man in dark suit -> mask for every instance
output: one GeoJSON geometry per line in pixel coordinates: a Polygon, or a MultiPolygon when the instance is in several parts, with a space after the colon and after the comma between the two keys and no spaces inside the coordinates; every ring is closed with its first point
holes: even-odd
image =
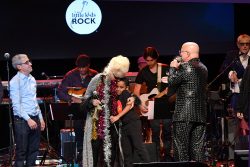
{"type": "Polygon", "coordinates": [[[239,122],[238,129],[237,134],[236,132],[238,138],[235,144],[235,149],[249,149],[249,123],[246,122],[249,122],[250,104],[250,66],[249,64],[246,68],[246,69],[241,82],[240,89],[239,99],[236,110],[237,114],[237,118],[240,119],[236,122],[239,122]]]}
{"type": "Polygon", "coordinates": [[[222,78],[224,81],[227,80],[231,83],[229,84],[230,93],[230,103],[233,110],[235,111],[238,102],[239,92],[240,94],[240,89],[239,87],[244,73],[246,68],[250,63],[250,57],[249,59],[250,53],[250,36],[246,34],[243,34],[238,36],[237,40],[237,44],[238,50],[229,51],[227,54],[223,63],[220,70],[221,72],[224,71],[224,77],[222,78]]]}
{"type": "Polygon", "coordinates": [[[249,120],[250,106],[250,65],[248,65],[246,69],[243,77],[242,80],[240,87],[240,91],[239,100],[237,107],[237,117],[241,119],[244,117],[247,120],[249,120]]]}
{"type": "Polygon", "coordinates": [[[3,89],[2,80],[0,78],[0,104],[2,102],[3,96],[3,89]]]}
{"type": "Polygon", "coordinates": [[[206,106],[206,92],[208,72],[206,66],[200,61],[199,56],[199,47],[197,43],[191,42],[186,42],[181,46],[180,54],[182,61],[175,59],[171,62],[168,81],[169,85],[175,87],[177,91],[175,110],[173,116],[173,127],[174,149],[174,156],[175,160],[180,161],[192,161],[203,162],[205,157],[204,154],[204,146],[206,126],[206,119],[207,115],[206,106]]]}

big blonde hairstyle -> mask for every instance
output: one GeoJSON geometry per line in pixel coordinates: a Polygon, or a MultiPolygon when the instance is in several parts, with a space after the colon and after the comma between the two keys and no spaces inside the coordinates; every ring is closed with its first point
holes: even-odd
{"type": "Polygon", "coordinates": [[[129,70],[130,63],[128,58],[121,55],[119,55],[114,57],[113,57],[108,64],[104,70],[104,73],[111,74],[112,74],[116,77],[122,78],[125,77],[126,74],[129,70]]]}

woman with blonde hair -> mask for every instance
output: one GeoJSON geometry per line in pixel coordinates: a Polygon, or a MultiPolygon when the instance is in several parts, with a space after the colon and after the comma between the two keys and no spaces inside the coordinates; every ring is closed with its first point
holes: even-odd
{"type": "Polygon", "coordinates": [[[115,124],[111,124],[110,119],[110,115],[117,115],[117,103],[116,99],[117,95],[116,91],[117,83],[116,85],[117,79],[125,77],[126,73],[128,72],[130,63],[128,58],[121,55],[112,58],[102,73],[97,74],[90,82],[84,96],[86,106],[88,110],[85,128],[83,146],[83,167],[97,167],[99,163],[99,165],[107,167],[114,166],[116,148],[118,137],[117,129],[115,124]]]}

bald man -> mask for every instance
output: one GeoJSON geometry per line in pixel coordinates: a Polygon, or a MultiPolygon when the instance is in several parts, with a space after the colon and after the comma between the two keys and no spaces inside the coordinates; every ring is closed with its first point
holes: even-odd
{"type": "Polygon", "coordinates": [[[174,157],[176,161],[194,161],[203,162],[205,157],[203,147],[205,138],[206,120],[206,91],[208,72],[206,66],[202,64],[199,58],[199,47],[197,43],[191,42],[185,42],[182,46],[179,52],[182,59],[182,61],[176,59],[171,62],[170,67],[170,74],[168,80],[170,86],[174,86],[177,90],[177,94],[176,101],[175,111],[173,115],[173,127],[174,149],[174,157]]]}

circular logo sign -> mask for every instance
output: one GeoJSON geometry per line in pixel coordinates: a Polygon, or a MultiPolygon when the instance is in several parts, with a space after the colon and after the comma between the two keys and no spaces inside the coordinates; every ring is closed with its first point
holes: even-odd
{"type": "Polygon", "coordinates": [[[89,34],[93,32],[100,26],[102,18],[102,14],[100,9],[98,5],[93,1],[89,0],[74,0],[68,7],[66,13],[66,20],[67,24],[72,31],[78,34],[89,34]]]}

